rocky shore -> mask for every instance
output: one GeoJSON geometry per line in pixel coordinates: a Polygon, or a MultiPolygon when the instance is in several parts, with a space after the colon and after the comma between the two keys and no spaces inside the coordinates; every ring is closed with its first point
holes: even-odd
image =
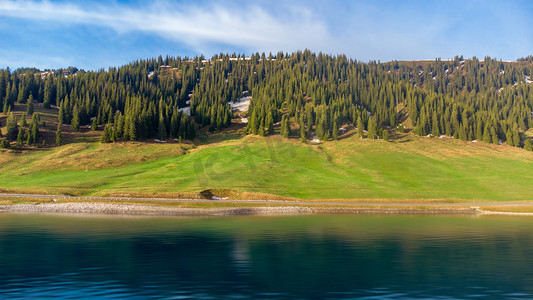
{"type": "Polygon", "coordinates": [[[146,215],[179,216],[221,216],[244,215],[291,215],[314,214],[473,214],[478,213],[472,209],[462,208],[427,208],[423,209],[411,208],[386,208],[382,207],[370,208],[364,208],[348,207],[344,208],[334,207],[309,207],[295,206],[261,207],[223,208],[184,208],[144,205],[120,204],[94,203],[42,203],[40,204],[32,204],[0,205],[0,212],[23,213],[41,213],[64,214],[98,214],[121,215],[146,215]]]}

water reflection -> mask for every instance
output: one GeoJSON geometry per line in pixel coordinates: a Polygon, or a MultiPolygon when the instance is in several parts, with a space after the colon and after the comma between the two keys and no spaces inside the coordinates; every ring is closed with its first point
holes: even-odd
{"type": "Polygon", "coordinates": [[[366,298],[522,298],[533,296],[533,234],[530,230],[533,219],[492,217],[486,218],[428,216],[316,216],[294,217],[184,218],[110,218],[15,215],[1,214],[0,222],[0,297],[11,298],[61,297],[66,298],[267,298],[366,298]]]}

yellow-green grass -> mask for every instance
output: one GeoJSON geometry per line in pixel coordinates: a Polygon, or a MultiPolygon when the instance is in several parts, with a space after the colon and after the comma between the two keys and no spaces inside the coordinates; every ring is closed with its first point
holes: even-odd
{"type": "Polygon", "coordinates": [[[263,138],[220,133],[210,137],[205,144],[196,145],[171,143],[164,144],[136,142],[132,143],[101,144],[96,142],[78,142],[55,148],[17,152],[9,151],[0,152],[0,189],[12,192],[83,195],[157,196],[162,197],[198,197],[201,191],[212,190],[215,195],[227,195],[233,198],[271,198],[384,200],[391,201],[518,201],[533,200],[533,172],[533,153],[507,145],[498,146],[447,139],[417,137],[410,134],[395,137],[393,142],[362,140],[348,133],[346,138],[317,145],[301,144],[297,139],[285,140],[278,136],[263,138]]]}

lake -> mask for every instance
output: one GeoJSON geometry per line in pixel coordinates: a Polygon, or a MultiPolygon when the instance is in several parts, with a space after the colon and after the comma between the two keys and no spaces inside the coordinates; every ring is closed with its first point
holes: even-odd
{"type": "Polygon", "coordinates": [[[131,298],[216,299],[220,298],[303,299],[340,299],[361,298],[365,299],[456,298],[518,298],[533,297],[533,218],[484,216],[322,216],[197,218],[89,216],[19,215],[0,213],[0,298],[131,298]]]}

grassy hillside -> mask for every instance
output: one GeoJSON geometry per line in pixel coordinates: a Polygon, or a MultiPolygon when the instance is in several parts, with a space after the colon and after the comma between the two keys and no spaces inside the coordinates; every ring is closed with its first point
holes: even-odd
{"type": "Polygon", "coordinates": [[[339,140],[316,145],[301,144],[297,139],[285,140],[278,136],[263,138],[224,133],[212,135],[205,143],[196,146],[182,143],[153,144],[136,142],[109,144],[82,141],[55,148],[46,148],[23,152],[0,150],[0,189],[13,192],[62,193],[75,195],[198,196],[201,191],[209,190],[216,195],[237,198],[272,197],[277,196],[312,199],[400,199],[495,200],[499,201],[522,200],[533,200],[533,153],[505,145],[498,146],[447,139],[418,137],[411,134],[400,135],[392,142],[357,139],[352,129],[339,140]]]}

